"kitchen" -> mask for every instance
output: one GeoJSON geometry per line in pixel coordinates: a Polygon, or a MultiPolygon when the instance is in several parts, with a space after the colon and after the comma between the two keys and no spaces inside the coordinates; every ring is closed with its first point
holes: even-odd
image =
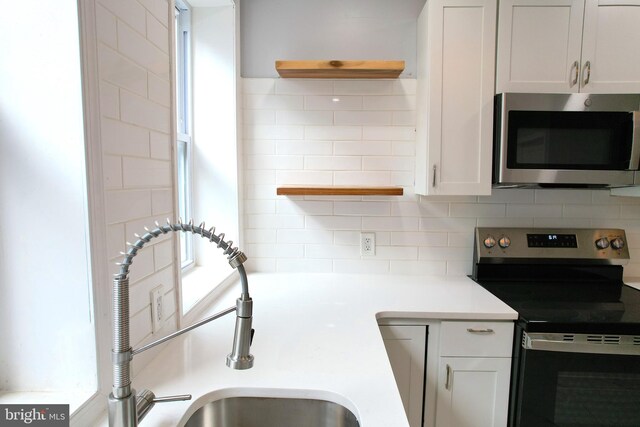
{"type": "MultiPolygon", "coordinates": [[[[347,51],[325,52],[314,46],[313,56],[355,58],[375,46],[369,57],[406,60],[407,75],[396,80],[288,80],[275,78],[273,58],[260,62],[270,75],[250,74],[241,77],[243,110],[237,116],[242,119],[242,167],[224,171],[224,176],[241,175],[243,184],[236,184],[240,196],[226,195],[201,209],[193,219],[210,221],[235,241],[240,233],[240,247],[248,255],[247,269],[263,273],[335,273],[389,275],[430,275],[459,277],[471,273],[474,227],[612,227],[625,229],[632,258],[625,268],[626,277],[640,276],[640,261],[635,256],[640,228],[640,203],[637,198],[612,196],[609,190],[572,190],[508,189],[491,191],[491,195],[440,195],[418,196],[413,193],[417,91],[415,46],[400,58],[397,45],[389,52],[382,51],[389,34],[371,34],[359,45],[340,45],[347,51]],[[277,187],[292,184],[402,186],[404,196],[320,196],[290,197],[276,196],[277,187]],[[219,206],[224,199],[232,217],[243,205],[241,227],[209,213],[219,206]],[[375,256],[360,256],[360,232],[375,232],[375,256]],[[335,110],[333,98],[340,98],[343,110],[335,110]]],[[[92,89],[91,141],[102,141],[90,158],[104,179],[89,179],[96,208],[90,208],[97,228],[99,260],[93,270],[98,292],[96,321],[109,324],[110,273],[127,241],[157,220],[174,217],[170,130],[166,129],[170,106],[168,41],[161,43],[170,26],[164,1],[118,2],[81,2],[81,8],[100,25],[84,29],[97,45],[95,70],[87,75],[100,76],[92,89]]],[[[163,283],[166,321],[162,334],[191,323],[202,311],[194,310],[182,319],[176,295],[182,291],[174,278],[176,248],[167,239],[154,244],[154,254],[141,257],[133,271],[139,293],[132,297],[133,344],[138,345],[154,339],[148,293],[163,283]]],[[[422,4],[414,1],[397,25],[409,40],[422,4]]],[[[380,16],[393,16],[384,1],[357,22],[380,23],[380,16]]],[[[154,354],[144,354],[134,359],[134,365],[145,366],[154,354]]],[[[193,392],[187,383],[166,392],[193,392]]],[[[172,410],[169,404],[155,407],[152,414],[172,410]]],[[[110,353],[108,338],[102,344],[99,354],[110,353]]],[[[222,257],[213,248],[209,257],[214,262],[222,257]]],[[[220,339],[225,355],[231,338],[220,339]]],[[[154,385],[136,379],[139,388],[154,385]]],[[[256,324],[256,344],[260,338],[260,326],[256,324]]],[[[225,323],[221,333],[232,328],[225,323]]],[[[208,158],[217,155],[218,146],[208,158]]]]}

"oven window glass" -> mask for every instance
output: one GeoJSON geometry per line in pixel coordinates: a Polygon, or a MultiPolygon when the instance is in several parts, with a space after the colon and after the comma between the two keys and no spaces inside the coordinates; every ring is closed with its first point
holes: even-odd
{"type": "Polygon", "coordinates": [[[592,354],[533,350],[523,350],[521,355],[514,403],[516,404],[514,426],[521,427],[636,427],[640,426],[640,356],[592,354]]]}
{"type": "Polygon", "coordinates": [[[558,169],[579,170],[583,169],[600,170],[625,170],[629,168],[633,127],[633,114],[626,112],[571,112],[509,111],[508,130],[507,166],[512,169],[558,169]]]}

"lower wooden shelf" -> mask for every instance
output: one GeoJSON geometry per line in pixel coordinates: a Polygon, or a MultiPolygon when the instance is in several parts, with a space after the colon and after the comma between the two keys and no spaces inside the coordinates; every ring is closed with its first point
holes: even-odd
{"type": "Polygon", "coordinates": [[[403,195],[403,187],[385,186],[324,186],[302,185],[288,185],[277,187],[277,195],[325,195],[329,196],[336,195],[356,195],[371,196],[375,195],[394,196],[398,196],[403,195]]]}

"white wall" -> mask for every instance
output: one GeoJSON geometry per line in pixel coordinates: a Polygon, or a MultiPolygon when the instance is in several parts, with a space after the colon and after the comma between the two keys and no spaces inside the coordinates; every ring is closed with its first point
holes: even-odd
{"type": "Polygon", "coordinates": [[[87,399],[97,388],[94,329],[90,302],[91,278],[89,269],[83,123],[77,8],[76,2],[46,2],[27,0],[13,4],[0,17],[0,234],[0,391],[69,391],[84,393],[87,399]]]}
{"type": "Polygon", "coordinates": [[[405,70],[401,77],[416,77],[416,20],[426,0],[322,0],[241,0],[242,77],[277,77],[274,67],[275,60],[316,60],[323,59],[360,60],[405,60],[405,70]]]}
{"type": "Polygon", "coordinates": [[[640,198],[612,198],[607,190],[495,190],[491,197],[421,197],[413,194],[415,140],[415,79],[362,81],[345,80],[244,79],[244,136],[246,193],[245,202],[245,248],[252,268],[261,271],[289,271],[400,274],[469,274],[471,270],[473,231],[475,226],[572,227],[621,227],[627,232],[632,259],[625,272],[627,276],[640,276],[640,198]],[[404,187],[405,195],[401,197],[294,197],[275,196],[278,184],[316,184],[399,185],[404,187]],[[360,231],[376,232],[376,257],[360,257],[358,241],[360,231]]]}

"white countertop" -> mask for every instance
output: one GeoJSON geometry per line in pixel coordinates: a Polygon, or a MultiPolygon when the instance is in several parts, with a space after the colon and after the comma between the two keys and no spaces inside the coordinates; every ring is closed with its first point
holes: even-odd
{"type": "MultiPolygon", "coordinates": [[[[254,368],[242,372],[225,367],[225,359],[231,348],[236,314],[231,314],[173,340],[132,381],[136,391],[147,387],[158,396],[186,393],[193,394],[193,401],[156,404],[141,424],[160,427],[182,425],[192,413],[209,401],[232,396],[260,396],[318,398],[342,404],[356,414],[362,427],[404,427],[408,425],[376,319],[387,317],[421,319],[425,322],[431,319],[509,320],[517,319],[517,313],[467,277],[447,277],[315,274],[249,274],[249,290],[254,303],[253,326],[256,330],[251,352],[255,357],[254,368]]],[[[239,285],[233,285],[210,310],[211,314],[233,305],[239,294],[239,285]]]]}

